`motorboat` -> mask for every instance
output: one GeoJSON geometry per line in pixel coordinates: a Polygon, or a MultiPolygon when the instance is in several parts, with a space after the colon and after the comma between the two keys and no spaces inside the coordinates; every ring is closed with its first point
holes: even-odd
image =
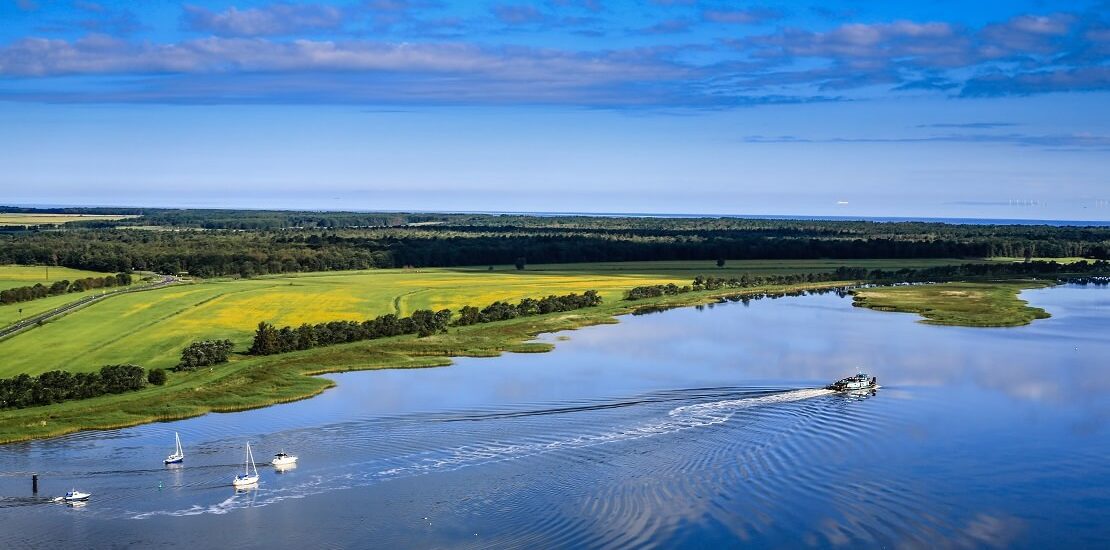
{"type": "Polygon", "coordinates": [[[248,441],[246,448],[246,456],[243,474],[237,474],[233,480],[234,487],[249,487],[257,484],[259,480],[259,476],[254,461],[250,446],[248,441]]]}
{"type": "Polygon", "coordinates": [[[70,489],[72,490],[68,492],[61,498],[65,502],[80,502],[87,501],[91,496],[91,494],[78,491],[74,489],[70,489]]]}
{"type": "Polygon", "coordinates": [[[296,464],[298,457],[285,453],[283,449],[280,453],[275,454],[271,464],[275,467],[279,468],[292,466],[296,464]]]}
{"type": "Polygon", "coordinates": [[[176,444],[174,453],[167,456],[164,460],[164,464],[168,465],[171,464],[178,464],[183,463],[184,455],[180,439],[178,433],[175,431],[175,440],[176,444]]]}
{"type": "Polygon", "coordinates": [[[863,390],[871,390],[878,387],[877,381],[877,377],[871,377],[865,373],[861,372],[856,375],[842,379],[825,387],[825,389],[842,392],[855,392],[863,390]]]}

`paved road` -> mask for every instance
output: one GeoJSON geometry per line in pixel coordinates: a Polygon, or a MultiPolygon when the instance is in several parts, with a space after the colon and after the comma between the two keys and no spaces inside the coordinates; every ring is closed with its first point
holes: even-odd
{"type": "Polygon", "coordinates": [[[163,275],[161,280],[150,284],[122,288],[113,291],[100,294],[90,295],[52,310],[41,313],[0,329],[0,339],[3,339],[47,321],[64,315],[77,309],[107,298],[121,294],[150,290],[167,286],[179,282],[175,276],[163,275]]]}

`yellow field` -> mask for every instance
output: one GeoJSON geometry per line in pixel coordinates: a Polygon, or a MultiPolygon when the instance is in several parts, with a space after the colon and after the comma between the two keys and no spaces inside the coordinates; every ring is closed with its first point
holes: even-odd
{"type": "MultiPolygon", "coordinates": [[[[568,266],[534,266],[523,272],[508,268],[493,271],[462,269],[383,270],[319,273],[240,280],[211,281],[113,297],[35,329],[0,342],[0,376],[60,369],[75,371],[92,370],[105,364],[131,362],[151,369],[176,365],[181,349],[191,341],[212,338],[231,338],[241,351],[248,346],[257,323],[264,320],[280,326],[336,320],[362,320],[386,313],[408,314],[417,309],[459,308],[464,305],[484,306],[490,302],[598,289],[608,303],[621,299],[626,289],[640,285],[667,283],[688,284],[696,274],[732,276],[745,272],[764,272],[769,266],[762,262],[731,262],[727,268],[717,269],[712,262],[687,263],[665,262],[658,264],[588,264],[568,266]]],[[[824,261],[776,262],[774,270],[819,271],[831,269],[824,261]]],[[[869,267],[892,267],[888,261],[838,262],[834,265],[861,265],[869,267]]],[[[900,265],[934,265],[945,261],[933,260],[926,264],[905,263],[900,265]]]]}
{"type": "Polygon", "coordinates": [[[138,217],[134,215],[103,215],[81,214],[32,214],[10,213],[0,213],[0,226],[6,226],[25,225],[29,226],[38,225],[54,225],[77,221],[110,221],[138,217]]]}

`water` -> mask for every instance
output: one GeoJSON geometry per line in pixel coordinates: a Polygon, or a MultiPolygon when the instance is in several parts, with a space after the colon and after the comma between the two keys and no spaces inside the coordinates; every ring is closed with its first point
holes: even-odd
{"type": "Polygon", "coordinates": [[[0,547],[44,546],[79,541],[92,547],[170,545],[197,547],[328,546],[474,547],[783,546],[1100,546],[1110,537],[1105,518],[1110,507],[1110,290],[1072,286],[1027,292],[1026,297],[1055,316],[1030,326],[1010,329],[974,329],[920,325],[913,316],[861,310],[834,295],[787,298],[622,318],[622,323],[543,337],[558,344],[555,352],[460,360],[455,367],[335,374],[338,387],[307,401],[256,410],[0,447],[0,547]],[[298,468],[283,474],[264,466],[258,489],[237,493],[230,486],[248,438],[259,460],[283,448],[302,457],[298,468]],[[818,389],[862,365],[878,376],[883,388],[872,398],[849,397],[818,389]],[[75,508],[46,501],[73,486],[95,494],[89,504],[75,508]],[[187,456],[184,468],[162,467],[161,458],[173,450],[173,431],[180,432],[187,456]],[[41,474],[40,499],[30,496],[30,472],[41,474]]]}

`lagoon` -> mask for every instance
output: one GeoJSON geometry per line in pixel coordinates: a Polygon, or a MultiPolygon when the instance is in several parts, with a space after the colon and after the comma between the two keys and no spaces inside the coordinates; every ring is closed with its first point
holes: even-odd
{"type": "Polygon", "coordinates": [[[850,300],[829,294],[671,310],[541,338],[556,343],[555,352],[458,360],[447,368],[369,371],[330,375],[339,385],[313,399],[261,409],[0,446],[0,547],[42,546],[78,542],[94,547],[165,544],[187,546],[615,547],[636,546],[699,547],[724,545],[1097,546],[1110,539],[1104,520],[1110,504],[1110,288],[1069,286],[1023,292],[1032,305],[1047,309],[1054,317],[1017,328],[966,328],[923,325],[914,316],[853,308],[850,300]],[[260,460],[282,448],[301,457],[299,468],[280,474],[262,465],[262,482],[256,490],[237,493],[230,485],[248,439],[260,460]],[[878,376],[882,389],[867,399],[830,394],[818,388],[859,368],[878,376]],[[47,502],[72,487],[94,494],[88,505],[73,507],[47,502]],[[187,454],[182,469],[161,466],[179,431],[187,454]],[[30,473],[41,475],[39,496],[31,495],[30,473]]]}

